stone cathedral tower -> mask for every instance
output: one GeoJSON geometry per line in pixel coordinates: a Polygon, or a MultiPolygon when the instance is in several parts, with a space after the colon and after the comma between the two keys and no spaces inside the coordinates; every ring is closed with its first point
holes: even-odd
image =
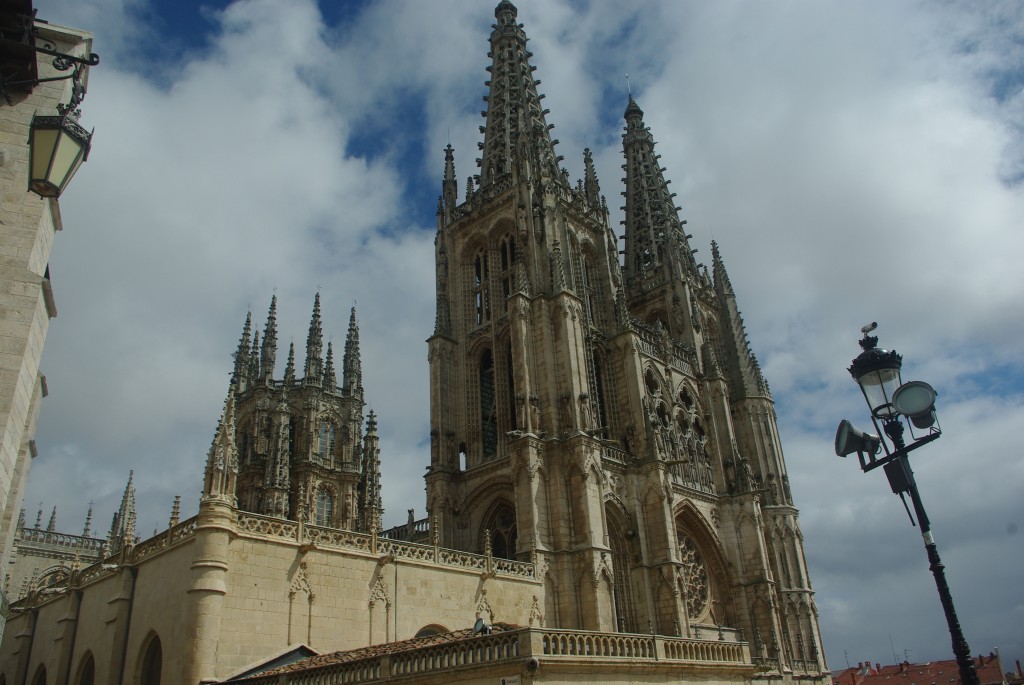
{"type": "Polygon", "coordinates": [[[698,636],[723,627],[741,630],[756,656],[805,673],[825,668],[815,606],[768,386],[748,344],[736,299],[717,245],[712,244],[712,271],[696,263],[641,109],[631,97],[624,115],[625,220],[623,236],[614,235],[589,150],[584,150],[585,178],[573,185],[559,163],[523,28],[513,4],[504,0],[495,9],[479,170],[459,199],[453,148],[447,147],[436,234],[437,304],[435,331],[428,341],[431,382],[431,463],[426,479],[430,520],[442,545],[512,559],[535,559],[543,581],[546,626],[698,636]]]}
{"type": "Polygon", "coordinates": [[[324,353],[319,293],[316,295],[309,327],[302,376],[297,376],[294,345],[290,346],[282,380],[274,379],[277,346],[276,295],[271,302],[261,344],[258,330],[253,330],[251,315],[247,317],[235,357],[232,389],[208,460],[204,496],[234,498],[240,510],[335,528],[366,532],[379,529],[382,512],[380,488],[380,465],[376,420],[372,411],[363,432],[364,395],[355,308],[351,311],[339,385],[331,342],[324,353]],[[230,463],[232,454],[237,454],[237,464],[230,463]]]}

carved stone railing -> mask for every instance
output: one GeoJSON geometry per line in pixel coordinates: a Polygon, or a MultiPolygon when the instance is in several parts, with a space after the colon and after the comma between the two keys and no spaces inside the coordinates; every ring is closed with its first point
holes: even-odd
{"type": "Polygon", "coordinates": [[[626,450],[606,444],[602,444],[601,448],[602,460],[610,460],[619,464],[625,464],[630,462],[630,455],[626,450]]]}
{"type": "Polygon", "coordinates": [[[747,643],[716,640],[704,640],[650,635],[561,630],[546,630],[540,631],[543,656],[548,657],[599,658],[697,662],[736,665],[752,665],[747,643]]]}
{"type": "Polygon", "coordinates": [[[478,636],[457,641],[415,649],[394,654],[390,657],[389,671],[392,676],[400,676],[449,670],[454,667],[481,664],[512,659],[520,656],[520,632],[504,632],[498,634],[478,636]]]}
{"type": "Polygon", "coordinates": [[[290,541],[298,545],[312,544],[319,547],[352,550],[374,556],[390,556],[394,558],[485,572],[493,572],[499,576],[536,580],[536,571],[533,563],[495,558],[490,556],[448,549],[438,546],[391,539],[382,536],[302,524],[292,521],[243,512],[237,512],[237,528],[240,534],[249,534],[266,538],[290,541]]]}
{"type": "Polygon", "coordinates": [[[120,567],[112,563],[108,564],[101,561],[94,564],[81,570],[77,577],[77,585],[84,586],[102,578],[112,575],[118,571],[120,567]]]}
{"type": "MultiPolygon", "coordinates": [[[[537,657],[541,664],[564,664],[569,668],[576,668],[573,662],[602,663],[609,668],[634,668],[641,663],[650,666],[715,666],[754,673],[755,663],[749,658],[748,643],[686,639],[654,635],[608,633],[585,631],[523,628],[479,635],[449,635],[447,640],[424,645],[415,640],[404,643],[390,643],[337,655],[337,663],[322,663],[331,656],[320,656],[305,669],[288,672],[257,675],[238,682],[283,685],[345,685],[352,683],[395,679],[408,680],[434,680],[458,669],[511,664],[521,667],[524,658],[537,657]]],[[[301,667],[301,662],[290,668],[301,667]]]]}
{"type": "Polygon", "coordinates": [[[299,527],[297,522],[272,517],[268,517],[249,513],[239,512],[236,519],[236,525],[239,531],[258,534],[265,537],[288,540],[297,540],[299,527]]]}
{"type": "Polygon", "coordinates": [[[601,657],[653,659],[656,654],[655,636],[609,633],[596,633],[559,630],[561,631],[543,631],[542,635],[543,655],[548,656],[601,657]]]}
{"type": "Polygon", "coordinates": [[[131,563],[138,563],[149,557],[174,546],[183,540],[193,537],[196,531],[198,518],[192,517],[147,540],[140,543],[133,548],[130,557],[131,563]]]}
{"type": "Polygon", "coordinates": [[[380,537],[389,539],[400,540],[409,540],[422,537],[429,537],[430,529],[429,519],[425,517],[410,523],[402,524],[380,532],[380,537]]]}
{"type": "Polygon", "coordinates": [[[18,531],[18,537],[22,543],[30,543],[65,548],[71,551],[78,551],[99,552],[105,543],[104,539],[95,538],[65,534],[37,528],[26,529],[18,531]]]}

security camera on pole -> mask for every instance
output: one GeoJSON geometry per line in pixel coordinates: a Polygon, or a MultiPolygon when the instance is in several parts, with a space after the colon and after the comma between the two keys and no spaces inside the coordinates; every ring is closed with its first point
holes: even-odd
{"type": "Polygon", "coordinates": [[[837,456],[844,457],[856,451],[863,471],[868,472],[880,466],[884,468],[893,493],[900,495],[913,525],[915,513],[919,525],[952,640],[952,645],[963,685],[980,685],[969,648],[962,632],[927,515],[923,506],[908,458],[910,452],[941,437],[941,431],[934,405],[937,393],[930,385],[921,381],[902,382],[901,375],[902,356],[895,352],[877,348],[877,337],[868,335],[878,326],[873,322],[861,328],[864,337],[859,341],[863,352],[850,364],[849,371],[860,387],[869,407],[877,434],[868,433],[857,428],[845,419],[839,425],[836,436],[835,449],[837,456]],[[906,494],[910,497],[914,514],[907,505],[906,494]],[[910,443],[904,437],[905,429],[909,429],[910,443]]]}

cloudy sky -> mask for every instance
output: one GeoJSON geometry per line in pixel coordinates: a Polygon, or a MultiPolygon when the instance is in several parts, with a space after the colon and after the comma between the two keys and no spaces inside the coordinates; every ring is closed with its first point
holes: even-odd
{"type": "MultiPolygon", "coordinates": [[[[1019,434],[1024,421],[1024,267],[1024,5],[1011,2],[648,2],[521,0],[518,6],[571,178],[582,176],[582,148],[592,147],[609,204],[617,208],[627,72],[705,262],[712,238],[719,242],[757,353],[773,389],[831,668],[859,662],[951,658],[949,639],[919,536],[880,472],[863,475],[854,461],[835,458],[832,443],[839,419],[869,424],[859,392],[847,373],[861,325],[878,320],[881,343],[904,354],[904,379],[925,379],[937,388],[944,438],[914,455],[916,472],[969,643],[976,654],[1000,647],[1006,664],[1024,656],[1024,461],[1019,434]]],[[[61,201],[65,230],[58,236],[50,266],[60,315],[51,325],[42,367],[49,384],[26,502],[29,519],[57,504],[60,529],[79,531],[90,499],[104,533],[131,468],[136,470],[141,534],[164,528],[175,493],[183,496],[183,516],[195,512],[205,456],[227,388],[231,357],[249,308],[261,323],[276,288],[282,345],[303,346],[314,293],[323,295],[326,334],[342,344],[350,306],[357,305],[368,401],[380,416],[387,525],[400,522],[411,504],[421,516],[428,429],[426,344],[433,323],[433,230],[445,144],[451,139],[461,179],[474,172],[493,1],[344,1],[36,0],[40,18],[92,30],[102,62],[91,74],[82,123],[96,129],[92,154],[61,201]]]]}

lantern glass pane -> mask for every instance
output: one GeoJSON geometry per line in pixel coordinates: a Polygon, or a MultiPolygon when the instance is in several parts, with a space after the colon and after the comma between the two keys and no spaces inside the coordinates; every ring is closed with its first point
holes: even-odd
{"type": "Polygon", "coordinates": [[[52,183],[62,190],[80,163],[82,154],[82,144],[66,133],[62,131],[53,157],[53,163],[50,170],[50,179],[52,183]]]}
{"type": "Polygon", "coordinates": [[[41,129],[37,128],[32,131],[31,152],[31,158],[30,180],[36,180],[47,179],[52,153],[57,143],[57,136],[61,132],[57,129],[41,129]]]}
{"type": "Polygon", "coordinates": [[[890,416],[897,413],[891,403],[892,394],[900,386],[900,374],[899,369],[888,368],[866,373],[857,380],[860,386],[872,412],[876,417],[890,416]]]}

